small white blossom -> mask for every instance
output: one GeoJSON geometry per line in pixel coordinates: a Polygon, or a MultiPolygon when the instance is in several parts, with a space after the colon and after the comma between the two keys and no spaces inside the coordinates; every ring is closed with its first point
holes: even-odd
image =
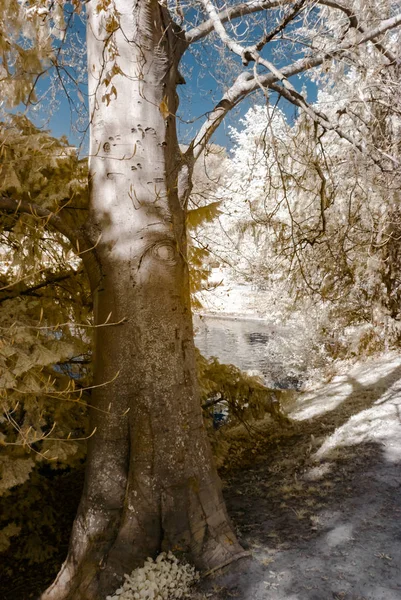
{"type": "Polygon", "coordinates": [[[200,577],[192,565],[179,563],[178,559],[170,552],[167,554],[162,552],[153,562],[153,558],[148,558],[143,567],[136,569],[129,575],[125,575],[125,581],[123,585],[115,591],[113,595],[106,598],[106,600],[178,600],[188,596],[190,586],[200,577]]]}

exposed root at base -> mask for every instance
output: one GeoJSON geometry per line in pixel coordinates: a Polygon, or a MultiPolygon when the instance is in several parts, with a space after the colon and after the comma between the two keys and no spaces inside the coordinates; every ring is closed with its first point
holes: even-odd
{"type": "Polygon", "coordinates": [[[244,551],[235,555],[226,561],[202,574],[201,575],[202,578],[205,578],[209,576],[219,570],[224,568],[232,563],[237,561],[241,559],[252,555],[253,554],[249,551],[244,551]]]}

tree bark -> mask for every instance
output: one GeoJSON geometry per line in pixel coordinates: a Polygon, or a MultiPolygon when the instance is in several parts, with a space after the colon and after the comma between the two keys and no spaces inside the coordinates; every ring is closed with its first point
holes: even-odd
{"type": "Polygon", "coordinates": [[[184,45],[179,29],[169,20],[167,10],[156,0],[116,0],[114,16],[91,0],[88,4],[88,61],[91,122],[90,170],[91,197],[88,231],[93,241],[101,274],[93,290],[96,329],[94,343],[94,387],[90,420],[97,431],[89,442],[85,488],[72,534],[68,556],[55,582],[42,596],[42,600],[101,600],[120,584],[124,573],[130,572],[146,558],[168,548],[186,556],[201,570],[213,569],[243,555],[229,522],[203,422],[197,387],[186,248],[185,207],[190,188],[191,164],[181,154],[176,137],[175,114],[178,103],[176,92],[178,65],[184,45]]]}

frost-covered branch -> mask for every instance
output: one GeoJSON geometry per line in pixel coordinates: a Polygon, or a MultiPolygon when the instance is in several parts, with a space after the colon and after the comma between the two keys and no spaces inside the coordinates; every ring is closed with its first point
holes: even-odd
{"type": "Polygon", "coordinates": [[[255,51],[260,52],[263,48],[266,45],[286,28],[289,23],[296,17],[304,6],[307,0],[297,0],[284,15],[280,22],[261,38],[253,47],[255,51]]]}
{"type": "MultiPolygon", "coordinates": [[[[333,131],[341,138],[345,140],[353,146],[360,152],[364,152],[363,146],[359,143],[350,135],[336,123],[332,123],[327,116],[323,114],[307,103],[307,101],[299,94],[283,87],[275,83],[271,83],[269,88],[281,95],[290,102],[303,110],[316,124],[321,126],[324,130],[333,131]]],[[[398,159],[387,154],[384,156],[396,165],[400,164],[398,159]]],[[[378,161],[375,157],[371,156],[372,161],[378,166],[380,161],[378,161]]],[[[383,153],[378,148],[379,153],[383,155],[383,153]]]]}
{"type": "MultiPolygon", "coordinates": [[[[349,25],[363,35],[366,33],[366,29],[360,23],[355,13],[352,9],[341,3],[334,0],[325,0],[320,4],[342,11],[349,19],[349,25]]],[[[376,37],[372,37],[370,40],[373,44],[391,63],[395,63],[399,62],[395,54],[383,45],[376,37]]]]}
{"type": "MultiPolygon", "coordinates": [[[[242,3],[226,9],[217,12],[220,23],[231,21],[249,15],[266,10],[279,8],[286,4],[293,4],[290,0],[279,0],[265,1],[253,1],[242,3]]],[[[366,29],[360,23],[354,11],[348,6],[334,0],[318,0],[315,4],[339,10],[345,14],[349,19],[350,26],[358,31],[362,34],[366,33],[366,29]]],[[[202,23],[186,32],[185,37],[186,41],[190,44],[199,41],[211,33],[214,29],[215,19],[211,17],[202,23]]],[[[392,63],[397,62],[397,57],[374,36],[370,40],[379,51],[392,63]]]]}
{"type": "MultiPolygon", "coordinates": [[[[293,76],[321,65],[326,61],[340,56],[344,53],[377,37],[401,24],[401,14],[385,20],[380,25],[365,32],[354,42],[346,41],[325,52],[303,58],[281,69],[276,68],[269,60],[263,58],[252,48],[245,47],[230,38],[222,25],[221,19],[209,0],[204,0],[204,4],[216,26],[216,31],[224,43],[243,60],[247,61],[254,60],[269,69],[270,73],[259,74],[256,78],[250,71],[243,72],[211,112],[190,146],[193,151],[195,159],[197,159],[215,131],[229,111],[245,97],[261,87],[278,90],[276,82],[280,82],[282,86],[279,90],[290,102],[299,106],[317,122],[323,126],[322,116],[317,115],[316,111],[309,106],[305,98],[295,90],[294,86],[289,82],[289,78],[293,76]]],[[[347,140],[347,135],[344,131],[342,137],[347,140]]]]}
{"type": "MultiPolygon", "coordinates": [[[[220,22],[224,23],[231,20],[267,9],[278,8],[283,5],[283,0],[273,0],[271,1],[253,1],[244,3],[219,11],[218,16],[220,22]]],[[[200,25],[186,32],[185,37],[186,41],[190,44],[198,41],[204,38],[214,30],[214,24],[213,19],[209,19],[200,25]]]]}

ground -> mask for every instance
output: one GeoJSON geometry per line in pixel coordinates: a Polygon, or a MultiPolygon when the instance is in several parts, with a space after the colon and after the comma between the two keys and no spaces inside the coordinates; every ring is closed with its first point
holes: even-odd
{"type": "Polygon", "coordinates": [[[287,408],[295,426],[268,441],[262,454],[250,468],[225,475],[225,494],[229,511],[243,545],[251,551],[253,559],[222,574],[218,573],[204,585],[204,592],[214,599],[235,598],[244,600],[401,600],[401,357],[387,354],[355,366],[318,389],[300,396],[287,408]]]}
{"type": "MultiPolygon", "coordinates": [[[[293,425],[274,432],[256,434],[245,455],[240,460],[241,467],[222,472],[228,509],[242,543],[250,552],[250,557],[237,563],[225,571],[214,573],[204,580],[193,598],[253,600],[401,600],[401,356],[394,354],[386,354],[345,369],[330,382],[288,401],[287,410],[293,425]]],[[[0,597],[4,600],[27,600],[36,596],[57,570],[57,559],[43,569],[26,569],[24,575],[11,580],[0,575],[0,597]]],[[[60,497],[65,507],[65,496],[62,492],[60,497]]]]}

